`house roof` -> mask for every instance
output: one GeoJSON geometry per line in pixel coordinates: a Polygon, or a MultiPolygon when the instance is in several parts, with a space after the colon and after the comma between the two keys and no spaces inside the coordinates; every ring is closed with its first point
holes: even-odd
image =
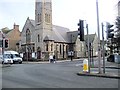
{"type": "Polygon", "coordinates": [[[78,31],[70,31],[72,32],[67,32],[68,39],[69,43],[75,43],[76,40],[78,36],[78,31]]]}
{"type": "Polygon", "coordinates": [[[8,32],[13,31],[6,27],[2,29],[2,32],[5,34],[10,33],[8,32]]]}

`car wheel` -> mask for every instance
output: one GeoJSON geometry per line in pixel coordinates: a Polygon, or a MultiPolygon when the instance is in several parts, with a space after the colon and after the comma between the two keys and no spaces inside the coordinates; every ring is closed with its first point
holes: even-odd
{"type": "Polygon", "coordinates": [[[21,64],[22,64],[22,60],[21,62],[18,63],[21,64]]]}

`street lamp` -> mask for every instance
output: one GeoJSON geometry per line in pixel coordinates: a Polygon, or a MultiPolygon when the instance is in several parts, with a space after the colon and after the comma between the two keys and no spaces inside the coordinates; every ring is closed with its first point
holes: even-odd
{"type": "Polygon", "coordinates": [[[73,46],[73,37],[75,36],[71,34],[71,62],[73,59],[72,60],[73,56],[73,49],[74,51],[73,46]]]}

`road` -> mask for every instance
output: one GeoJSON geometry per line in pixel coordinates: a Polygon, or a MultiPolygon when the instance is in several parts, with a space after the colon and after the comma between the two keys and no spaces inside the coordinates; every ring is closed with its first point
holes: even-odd
{"type": "Polygon", "coordinates": [[[97,77],[88,77],[80,76],[76,75],[76,73],[82,71],[82,66],[81,68],[82,62],[83,61],[73,61],[71,62],[65,62],[53,63],[35,64],[15,64],[9,67],[4,67],[2,70],[2,87],[5,88],[118,88],[118,79],[105,78],[97,77]]]}

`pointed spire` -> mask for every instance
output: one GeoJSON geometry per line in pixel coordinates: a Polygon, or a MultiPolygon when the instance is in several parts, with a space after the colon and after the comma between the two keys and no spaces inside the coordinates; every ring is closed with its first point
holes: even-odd
{"type": "Polygon", "coordinates": [[[30,17],[26,18],[29,19],[29,18],[30,17]]]}
{"type": "Polygon", "coordinates": [[[15,29],[15,25],[16,25],[14,21],[14,24],[13,29],[15,29]]]}
{"type": "Polygon", "coordinates": [[[14,23],[13,29],[15,30],[19,30],[19,25],[17,25],[14,23]]]}

